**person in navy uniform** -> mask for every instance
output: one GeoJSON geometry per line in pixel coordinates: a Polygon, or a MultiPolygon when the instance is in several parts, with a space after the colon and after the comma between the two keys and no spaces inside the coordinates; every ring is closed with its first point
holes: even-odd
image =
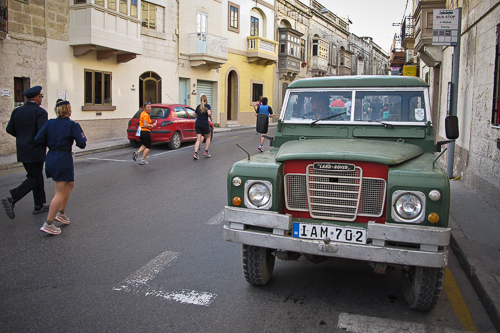
{"type": "Polygon", "coordinates": [[[47,178],[52,178],[55,182],[55,193],[50,205],[48,216],[46,221],[40,230],[50,234],[60,234],[62,230],[53,224],[54,220],[68,225],[71,222],[65,213],[65,208],[74,185],[74,165],[72,151],[73,141],[81,149],[85,149],[87,140],[83,131],[79,124],[69,119],[71,112],[71,104],[66,100],[58,99],[56,103],[55,112],[58,118],[48,120],[47,122],[38,133],[35,138],[38,143],[48,147],[49,150],[47,154],[45,171],[47,178]]]}
{"type": "Polygon", "coordinates": [[[28,99],[24,105],[14,110],[8,123],[5,131],[16,138],[17,157],[17,161],[22,163],[27,173],[26,178],[18,187],[10,190],[10,197],[6,197],[1,200],[7,215],[10,219],[15,219],[14,205],[30,192],[33,192],[34,206],[33,214],[38,214],[48,211],[48,207],[46,204],[46,197],[44,188],[43,167],[46,155],[46,149],[43,145],[39,145],[34,139],[39,130],[44,126],[48,118],[47,112],[40,106],[43,98],[42,90],[42,86],[36,86],[24,91],[23,95],[28,99]]]}

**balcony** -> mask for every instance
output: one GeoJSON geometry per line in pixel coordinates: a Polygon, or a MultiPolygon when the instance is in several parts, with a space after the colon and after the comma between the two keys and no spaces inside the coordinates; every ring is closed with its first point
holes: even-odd
{"type": "Polygon", "coordinates": [[[217,69],[227,62],[228,58],[228,39],[208,33],[188,33],[188,45],[189,58],[191,67],[196,67],[205,65],[210,69],[217,69]]]}
{"type": "Polygon", "coordinates": [[[432,35],[433,25],[432,27],[433,9],[439,9],[446,8],[446,1],[442,0],[441,1],[431,0],[420,0],[418,5],[414,12],[415,24],[415,51],[419,53],[420,58],[427,66],[432,67],[439,65],[441,63],[443,55],[442,46],[432,46],[432,35]]]}
{"type": "Polygon", "coordinates": [[[407,50],[408,49],[413,49],[414,45],[415,35],[414,36],[415,28],[413,18],[412,16],[407,16],[403,21],[401,31],[402,43],[402,47],[407,50]]]}
{"type": "MultiPolygon", "coordinates": [[[[302,63],[301,56],[302,46],[302,42],[301,38],[303,34],[300,32],[290,28],[279,28],[278,31],[280,48],[279,51],[279,60],[278,65],[280,77],[285,80],[293,81],[300,72],[302,63]]],[[[306,65],[304,62],[304,68],[306,65]]]]}
{"type": "Polygon", "coordinates": [[[69,45],[73,47],[73,53],[75,57],[86,55],[95,51],[97,60],[104,60],[116,55],[117,63],[127,62],[135,58],[137,54],[142,54],[143,50],[142,41],[140,37],[141,25],[141,20],[104,7],[93,3],[93,0],[88,3],[81,3],[69,6],[69,12],[70,21],[69,32],[69,45]]]}
{"type": "Polygon", "coordinates": [[[406,54],[404,50],[401,46],[401,36],[397,35],[395,35],[393,41],[390,58],[390,67],[403,67],[406,61],[406,54]]]}
{"type": "Polygon", "coordinates": [[[248,36],[247,39],[247,58],[250,63],[255,63],[266,66],[274,64],[278,61],[278,56],[277,47],[278,43],[274,41],[268,40],[258,36],[248,36]]]}

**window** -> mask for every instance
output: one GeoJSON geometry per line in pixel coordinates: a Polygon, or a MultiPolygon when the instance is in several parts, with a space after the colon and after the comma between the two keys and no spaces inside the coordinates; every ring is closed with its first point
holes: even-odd
{"type": "Polygon", "coordinates": [[[306,43],[305,39],[301,39],[301,60],[304,61],[306,60],[306,48],[305,43],[306,43]]]}
{"type": "Polygon", "coordinates": [[[120,1],[119,4],[120,8],[119,9],[120,13],[126,14],[128,13],[127,8],[127,0],[118,0],[120,1]]]}
{"type": "Polygon", "coordinates": [[[229,2],[229,18],[228,22],[229,22],[228,30],[234,32],[239,33],[239,10],[240,6],[233,3],[229,2]]]}
{"type": "Polygon", "coordinates": [[[137,0],[131,0],[130,12],[130,16],[138,18],[137,17],[137,0]]]}
{"type": "Polygon", "coordinates": [[[259,19],[252,16],[251,19],[250,36],[259,36],[259,19]]]}
{"type": "Polygon", "coordinates": [[[157,22],[157,18],[156,16],[157,12],[157,8],[161,8],[153,4],[142,1],[141,4],[141,8],[142,12],[141,16],[142,20],[142,26],[149,29],[156,30],[157,22]]]}
{"type": "MultiPolygon", "coordinates": [[[[116,0],[108,0],[108,8],[112,10],[116,10],[116,0]]],[[[97,3],[98,0],[96,0],[96,5],[97,3]]],[[[101,4],[104,5],[104,4],[105,3],[101,4]]],[[[102,0],[99,0],[100,1],[102,0]]]]}
{"type": "Polygon", "coordinates": [[[85,105],[111,105],[111,72],[104,72],[88,70],[85,70],[85,105]]]}
{"type": "Polygon", "coordinates": [[[7,0],[0,0],[0,32],[7,32],[8,14],[8,5],[7,0]]]}
{"type": "Polygon", "coordinates": [[[263,97],[263,88],[264,84],[262,83],[260,83],[252,82],[252,90],[251,94],[252,98],[252,102],[257,102],[262,95],[263,97]]]}
{"type": "Polygon", "coordinates": [[[280,44],[280,52],[281,54],[285,54],[286,52],[286,48],[285,50],[286,44],[282,44],[284,43],[280,44]]]}
{"type": "Polygon", "coordinates": [[[495,66],[494,91],[493,106],[492,119],[491,121],[493,126],[500,126],[500,26],[497,26],[496,52],[495,59],[495,66]]]}
{"type": "Polygon", "coordinates": [[[206,34],[208,31],[208,15],[205,13],[197,11],[197,36],[198,40],[205,41],[206,41],[207,37],[206,34]]]}
{"type": "Polygon", "coordinates": [[[30,79],[26,77],[14,77],[14,98],[15,106],[21,106],[26,100],[26,99],[23,94],[24,91],[30,88],[30,79]]]}

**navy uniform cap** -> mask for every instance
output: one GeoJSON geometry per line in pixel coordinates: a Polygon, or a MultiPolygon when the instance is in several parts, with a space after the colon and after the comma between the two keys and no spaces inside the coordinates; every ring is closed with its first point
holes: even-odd
{"type": "Polygon", "coordinates": [[[41,94],[42,87],[40,86],[35,86],[31,88],[24,91],[23,95],[27,97],[28,98],[33,98],[41,94]]]}

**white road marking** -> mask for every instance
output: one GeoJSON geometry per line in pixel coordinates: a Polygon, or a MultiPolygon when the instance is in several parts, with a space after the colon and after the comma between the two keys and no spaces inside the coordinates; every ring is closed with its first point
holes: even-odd
{"type": "Polygon", "coordinates": [[[106,161],[123,162],[135,162],[132,160],[123,160],[113,159],[99,158],[95,158],[89,157],[85,159],[98,160],[106,161]]]}
{"type": "Polygon", "coordinates": [[[112,289],[117,291],[122,290],[129,291],[135,287],[139,287],[146,284],[150,281],[167,266],[172,262],[177,259],[180,253],[175,252],[165,251],[145,265],[133,274],[124,280],[117,286],[112,289]]]}
{"type": "Polygon", "coordinates": [[[199,305],[208,306],[215,299],[216,295],[206,292],[200,292],[192,290],[182,290],[179,292],[165,292],[152,290],[144,295],[149,297],[150,295],[163,298],[169,300],[173,300],[181,303],[199,305]]]}
{"type": "Polygon", "coordinates": [[[154,154],[151,156],[158,156],[166,154],[173,153],[183,150],[188,149],[194,149],[193,147],[195,146],[185,146],[187,147],[183,147],[176,150],[167,151],[160,153],[154,154]]]}
{"type": "Polygon", "coordinates": [[[387,319],[344,313],[340,313],[339,316],[338,327],[352,333],[373,333],[377,332],[392,333],[398,333],[402,332],[409,333],[419,333],[423,332],[430,333],[462,333],[466,331],[421,324],[387,319]]]}
{"type": "Polygon", "coordinates": [[[224,214],[224,210],[222,210],[218,213],[208,221],[207,220],[206,224],[211,225],[218,225],[222,223],[223,222],[224,214]]]}
{"type": "Polygon", "coordinates": [[[163,269],[169,265],[179,257],[180,253],[176,252],[165,251],[114,287],[113,290],[120,291],[132,292],[136,294],[141,294],[145,296],[151,296],[160,297],[164,299],[176,301],[181,303],[208,306],[215,299],[217,295],[206,292],[199,292],[194,290],[184,289],[180,291],[164,291],[159,288],[153,288],[150,283],[163,269]]]}

